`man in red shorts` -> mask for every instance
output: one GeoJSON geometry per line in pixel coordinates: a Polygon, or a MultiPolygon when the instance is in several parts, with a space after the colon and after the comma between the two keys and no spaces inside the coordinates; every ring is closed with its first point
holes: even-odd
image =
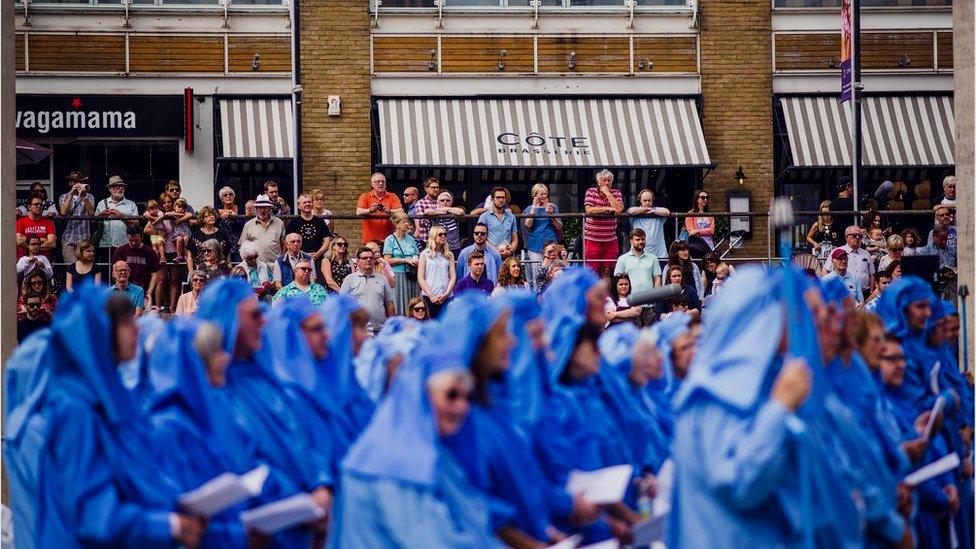
{"type": "MultiPolygon", "coordinates": [[[[618,256],[617,221],[616,217],[585,217],[583,225],[584,250],[585,264],[602,277],[610,274],[618,256]]],[[[613,187],[614,174],[605,168],[596,174],[597,185],[589,188],[585,193],[584,206],[586,214],[601,214],[616,215],[621,213],[624,209],[621,191],[613,187]]]]}

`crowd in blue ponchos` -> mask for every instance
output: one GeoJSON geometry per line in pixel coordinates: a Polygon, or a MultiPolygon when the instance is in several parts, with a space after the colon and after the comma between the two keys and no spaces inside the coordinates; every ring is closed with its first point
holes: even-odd
{"type": "Polygon", "coordinates": [[[568,270],[541,296],[513,291],[489,299],[477,292],[458,295],[434,321],[392,318],[374,338],[367,331],[368,316],[351,296],[332,296],[320,307],[299,296],[267,309],[241,280],[217,280],[202,292],[195,318],[134,320],[129,302],[89,283],[60,302],[52,326],[29,337],[7,362],[4,446],[17,547],[125,546],[130,547],[541,547],[568,539],[583,545],[613,540],[630,545],[649,518],[663,521],[668,547],[973,547],[973,384],[958,364],[950,324],[957,311],[917,278],[903,276],[883,292],[875,314],[858,311],[842,282],[813,280],[794,269],[740,268],[702,318],[678,312],[643,330],[629,323],[603,330],[606,284],[586,269],[568,270]],[[269,472],[258,494],[206,517],[181,506],[180,497],[224,473],[246,474],[261,465],[269,472]],[[301,493],[320,511],[315,518],[274,531],[245,528],[241,513],[301,493]],[[573,471],[592,471],[628,465],[633,477],[620,501],[598,504],[566,487],[573,471]],[[906,482],[906,475],[955,454],[960,464],[919,483],[906,482]]]}

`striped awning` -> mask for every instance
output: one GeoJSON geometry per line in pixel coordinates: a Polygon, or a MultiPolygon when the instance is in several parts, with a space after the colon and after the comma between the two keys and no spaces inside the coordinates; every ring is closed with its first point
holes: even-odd
{"type": "Polygon", "coordinates": [[[611,166],[709,166],[710,162],[694,98],[667,99],[641,98],[634,99],[379,99],[378,108],[381,164],[385,166],[475,166],[479,167],[540,166],[564,167],[611,166]]]}
{"type": "MultiPolygon", "coordinates": [[[[862,105],[862,162],[864,166],[949,166],[954,164],[954,122],[952,98],[947,96],[871,96],[864,98],[862,105]]],[[[841,104],[838,97],[783,97],[781,102],[791,149],[793,165],[799,167],[827,167],[850,166],[852,158],[852,116],[850,104],[841,104]]]]}
{"type": "Polygon", "coordinates": [[[221,131],[223,147],[221,155],[225,158],[290,158],[293,154],[294,119],[291,101],[287,99],[257,99],[228,99],[220,100],[221,131]]]}

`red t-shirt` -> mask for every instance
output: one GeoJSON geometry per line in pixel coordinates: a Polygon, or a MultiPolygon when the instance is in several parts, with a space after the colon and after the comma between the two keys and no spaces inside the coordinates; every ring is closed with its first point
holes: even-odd
{"type": "Polygon", "coordinates": [[[362,238],[364,243],[374,240],[384,241],[386,237],[394,232],[394,227],[389,218],[389,212],[395,210],[402,209],[402,205],[400,200],[396,194],[387,192],[382,199],[377,198],[374,193],[372,191],[361,194],[357,202],[357,208],[369,208],[377,204],[382,204],[387,207],[387,211],[382,219],[378,216],[383,216],[385,212],[375,212],[371,215],[376,217],[371,217],[362,221],[362,238]]]}
{"type": "MultiPolygon", "coordinates": [[[[617,222],[617,218],[599,218],[585,217],[583,227],[584,238],[591,241],[600,242],[606,242],[615,241],[617,238],[616,234],[617,222]]],[[[609,207],[611,203],[596,185],[587,189],[584,199],[584,206],[609,207]]],[[[622,204],[623,203],[621,191],[612,187],[611,191],[612,195],[622,204]]]]}
{"type": "MultiPolygon", "coordinates": [[[[47,240],[48,235],[55,235],[55,226],[53,222],[47,219],[41,218],[37,220],[32,220],[28,215],[17,220],[16,225],[16,233],[27,237],[36,236],[41,238],[42,242],[47,240]]],[[[18,259],[26,254],[26,246],[17,246],[17,253],[18,259]]],[[[39,252],[50,259],[52,255],[50,250],[44,250],[39,252]]]]}

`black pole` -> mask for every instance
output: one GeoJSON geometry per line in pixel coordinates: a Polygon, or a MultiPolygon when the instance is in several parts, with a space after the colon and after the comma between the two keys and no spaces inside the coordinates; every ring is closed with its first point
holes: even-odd
{"type": "Polygon", "coordinates": [[[862,143],[861,108],[862,94],[861,71],[860,0],[851,0],[852,20],[852,80],[851,87],[853,106],[853,123],[852,134],[854,145],[852,160],[853,210],[859,210],[859,200],[862,158],[862,143]]]}
{"type": "Polygon", "coordinates": [[[302,96],[300,50],[300,11],[299,0],[291,0],[292,31],[291,35],[292,71],[292,100],[294,123],[293,148],[293,208],[297,213],[297,200],[299,192],[303,189],[302,178],[302,146],[301,135],[302,121],[301,112],[302,96]]]}

